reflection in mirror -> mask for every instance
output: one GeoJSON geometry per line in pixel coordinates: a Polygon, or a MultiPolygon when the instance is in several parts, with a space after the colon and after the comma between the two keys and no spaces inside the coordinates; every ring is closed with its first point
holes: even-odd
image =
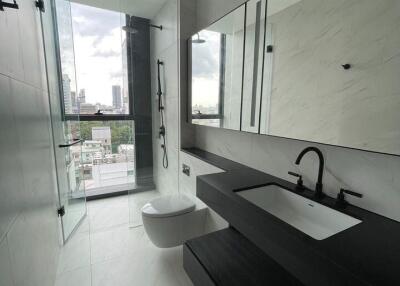
{"type": "Polygon", "coordinates": [[[243,54],[244,26],[244,16],[245,8],[243,5],[209,27],[192,36],[189,43],[191,50],[191,111],[192,123],[217,127],[239,130],[240,124],[243,54]]]}
{"type": "Polygon", "coordinates": [[[251,0],[247,2],[246,17],[246,30],[245,49],[244,66],[243,87],[242,120],[241,130],[244,131],[258,133],[259,129],[260,100],[261,96],[262,78],[263,69],[264,49],[265,20],[266,10],[266,1],[260,0],[251,0]]]}
{"type": "Polygon", "coordinates": [[[265,57],[265,72],[263,88],[261,127],[262,133],[272,135],[400,155],[400,83],[399,79],[400,69],[400,14],[398,1],[385,0],[377,1],[370,0],[358,1],[268,0],[267,46],[273,45],[272,54],[265,57]]]}

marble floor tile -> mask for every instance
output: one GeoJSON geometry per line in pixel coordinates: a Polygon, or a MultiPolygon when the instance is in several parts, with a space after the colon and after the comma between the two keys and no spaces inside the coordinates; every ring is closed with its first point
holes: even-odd
{"type": "Polygon", "coordinates": [[[104,199],[93,201],[88,202],[88,212],[90,228],[90,232],[106,229],[106,228],[128,224],[129,220],[129,214],[128,197],[126,196],[117,197],[104,199]]]}
{"type": "Polygon", "coordinates": [[[76,233],[88,233],[89,231],[89,218],[86,216],[80,223],[80,224],[76,230],[76,233]]]}
{"type": "Polygon", "coordinates": [[[58,269],[57,273],[60,274],[69,271],[84,267],[90,266],[90,242],[89,233],[74,233],[71,237],[62,248],[60,254],[59,260],[58,269]]]}
{"type": "Polygon", "coordinates": [[[126,225],[123,226],[115,227],[101,231],[97,231],[91,234],[90,238],[91,242],[91,263],[94,264],[112,259],[123,257],[133,253],[139,249],[146,247],[149,243],[149,241],[143,227],[131,228],[126,225]]]}
{"type": "Polygon", "coordinates": [[[174,264],[178,262],[176,258],[178,253],[181,253],[182,249],[181,247],[166,250],[152,247],[142,249],[133,254],[120,259],[110,260],[106,262],[92,265],[92,286],[114,286],[146,285],[150,286],[155,285],[169,286],[167,285],[181,286],[192,285],[189,279],[184,272],[178,272],[174,264]]]}
{"type": "Polygon", "coordinates": [[[140,209],[148,201],[161,195],[156,191],[150,191],[131,195],[93,201],[88,202],[88,215],[82,222],[70,239],[62,249],[61,252],[57,278],[55,286],[68,286],[72,285],[87,286],[131,286],[135,285],[146,286],[180,286],[193,285],[183,269],[182,256],[182,246],[168,249],[161,249],[154,246],[149,239],[141,223],[140,209]],[[134,227],[129,222],[129,206],[136,213],[138,226],[134,227]]]}
{"type": "Polygon", "coordinates": [[[57,276],[55,286],[91,286],[91,270],[90,266],[86,266],[88,267],[84,267],[62,273],[57,276]]]}

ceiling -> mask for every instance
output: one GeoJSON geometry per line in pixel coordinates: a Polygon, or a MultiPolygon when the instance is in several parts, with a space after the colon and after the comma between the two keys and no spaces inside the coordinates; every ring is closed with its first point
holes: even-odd
{"type": "Polygon", "coordinates": [[[268,5],[267,12],[268,16],[270,16],[279,12],[301,1],[302,0],[270,0],[268,1],[268,5]]]}
{"type": "Polygon", "coordinates": [[[73,2],[104,9],[122,12],[127,14],[145,18],[150,19],[150,20],[154,18],[159,10],[161,9],[167,0],[70,0],[73,2]]]}

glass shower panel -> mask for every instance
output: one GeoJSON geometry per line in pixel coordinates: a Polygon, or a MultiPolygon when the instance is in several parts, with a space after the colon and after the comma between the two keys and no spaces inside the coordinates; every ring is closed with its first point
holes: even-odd
{"type": "Polygon", "coordinates": [[[53,2],[55,9],[55,15],[56,28],[53,34],[55,38],[54,42],[57,43],[56,49],[59,53],[58,74],[58,90],[53,90],[58,96],[51,97],[52,116],[53,132],[55,151],[60,208],[63,236],[65,242],[86,214],[86,202],[85,187],[83,181],[83,176],[84,166],[82,162],[82,144],[80,126],[79,115],[74,116],[71,120],[65,120],[65,112],[72,112],[76,90],[75,60],[73,38],[71,10],[70,2],[67,0],[56,0],[53,2]]]}

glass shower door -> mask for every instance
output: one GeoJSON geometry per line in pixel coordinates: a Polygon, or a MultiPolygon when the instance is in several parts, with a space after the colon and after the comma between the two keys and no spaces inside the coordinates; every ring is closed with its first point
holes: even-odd
{"type": "Polygon", "coordinates": [[[55,32],[57,38],[59,57],[59,74],[60,94],[60,107],[62,128],[58,130],[58,134],[55,134],[64,142],[55,146],[58,154],[56,159],[60,161],[57,168],[59,180],[59,194],[64,241],[66,241],[77,226],[86,214],[86,202],[85,187],[83,179],[84,174],[84,166],[82,162],[82,145],[80,125],[80,121],[77,103],[77,93],[74,46],[71,10],[71,5],[69,0],[54,0],[55,10],[54,16],[57,28],[55,32]],[[67,118],[65,114],[74,114],[74,116],[67,118]]]}
{"type": "Polygon", "coordinates": [[[47,77],[52,128],[59,200],[59,208],[58,212],[61,220],[64,243],[86,215],[86,197],[83,179],[82,148],[79,114],[67,120],[65,114],[71,112],[75,104],[73,100],[76,90],[75,67],[71,12],[69,0],[54,0],[45,2],[46,7],[41,14],[41,20],[43,35],[43,42],[45,49],[47,77]]]}

